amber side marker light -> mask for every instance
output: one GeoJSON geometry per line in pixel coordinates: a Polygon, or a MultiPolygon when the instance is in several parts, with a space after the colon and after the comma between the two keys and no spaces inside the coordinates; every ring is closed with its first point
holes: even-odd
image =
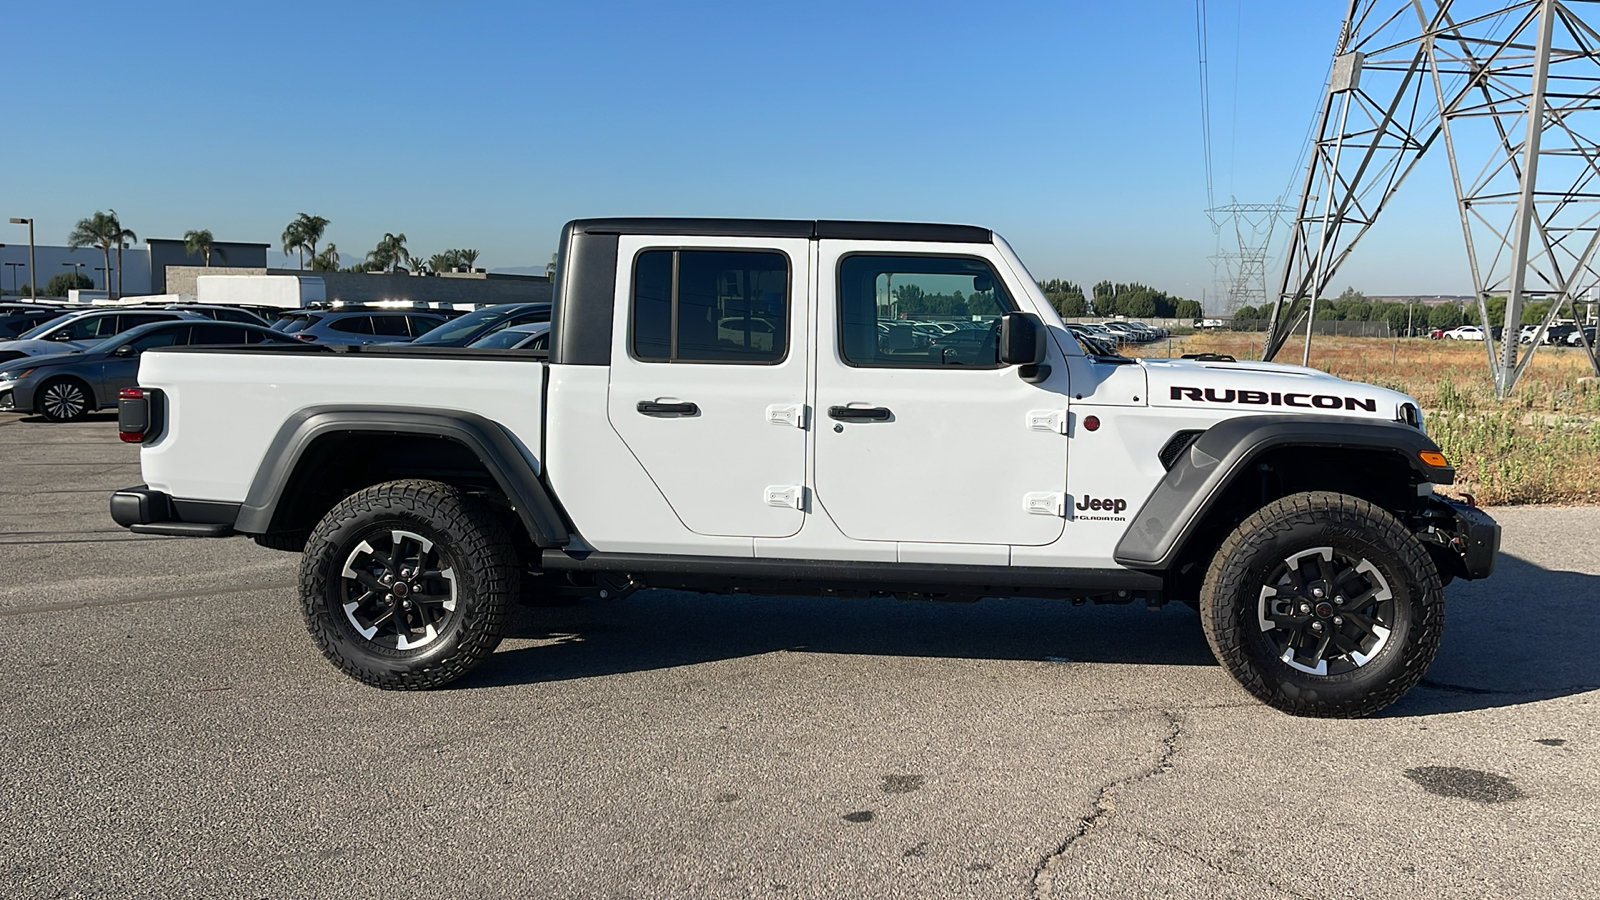
{"type": "Polygon", "coordinates": [[[1419,452],[1419,458],[1427,465],[1438,468],[1448,468],[1450,464],[1445,456],[1441,452],[1430,450],[1424,450],[1419,452]]]}

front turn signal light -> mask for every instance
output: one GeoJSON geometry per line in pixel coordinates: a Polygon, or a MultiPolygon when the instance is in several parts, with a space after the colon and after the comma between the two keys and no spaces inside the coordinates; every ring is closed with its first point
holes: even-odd
{"type": "Polygon", "coordinates": [[[1449,468],[1450,464],[1444,454],[1438,451],[1430,450],[1424,450],[1419,453],[1420,460],[1430,466],[1437,468],[1449,468]]]}

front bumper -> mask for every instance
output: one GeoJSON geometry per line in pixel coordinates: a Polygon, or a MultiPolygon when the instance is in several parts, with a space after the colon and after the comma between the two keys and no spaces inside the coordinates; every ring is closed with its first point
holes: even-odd
{"type": "Polygon", "coordinates": [[[1430,499],[1418,537],[1434,551],[1435,558],[1441,562],[1441,575],[1471,580],[1485,578],[1493,572],[1501,538],[1501,527],[1484,511],[1459,501],[1435,496],[1430,499]]]}
{"type": "Polygon", "coordinates": [[[136,533],[192,537],[225,537],[233,534],[239,505],[206,501],[179,500],[143,484],[114,492],[110,499],[110,516],[116,523],[136,533]]]}

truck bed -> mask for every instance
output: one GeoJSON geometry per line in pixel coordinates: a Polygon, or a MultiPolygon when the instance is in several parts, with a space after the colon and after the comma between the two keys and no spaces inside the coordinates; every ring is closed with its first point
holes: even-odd
{"type": "Polygon", "coordinates": [[[167,412],[161,436],[143,447],[143,471],[148,486],[180,497],[232,503],[243,502],[266,448],[290,417],[300,410],[323,405],[402,404],[410,409],[476,413],[506,428],[536,471],[540,470],[539,452],[543,409],[544,354],[533,351],[503,351],[394,347],[331,348],[265,345],[261,347],[151,350],[141,358],[140,385],[162,391],[167,412]]]}

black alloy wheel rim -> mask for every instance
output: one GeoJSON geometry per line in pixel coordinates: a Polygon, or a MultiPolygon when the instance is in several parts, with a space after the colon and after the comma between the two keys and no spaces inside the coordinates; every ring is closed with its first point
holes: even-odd
{"type": "Polygon", "coordinates": [[[372,532],[352,549],[344,564],[339,585],[341,605],[347,621],[359,636],[373,645],[396,651],[417,650],[433,643],[452,628],[457,617],[457,585],[455,572],[434,542],[414,532],[390,527],[372,532]]]}
{"type": "Polygon", "coordinates": [[[1395,628],[1396,600],[1386,576],[1369,560],[1328,546],[1311,548],[1289,556],[1277,565],[1261,588],[1257,612],[1258,625],[1271,652],[1287,667],[1312,676],[1335,676],[1352,672],[1370,663],[1386,646],[1395,628]]]}
{"type": "Polygon", "coordinates": [[[44,392],[43,405],[45,413],[52,418],[61,419],[72,419],[82,414],[87,408],[87,398],[83,390],[77,385],[69,381],[63,381],[49,385],[44,392]]]}

